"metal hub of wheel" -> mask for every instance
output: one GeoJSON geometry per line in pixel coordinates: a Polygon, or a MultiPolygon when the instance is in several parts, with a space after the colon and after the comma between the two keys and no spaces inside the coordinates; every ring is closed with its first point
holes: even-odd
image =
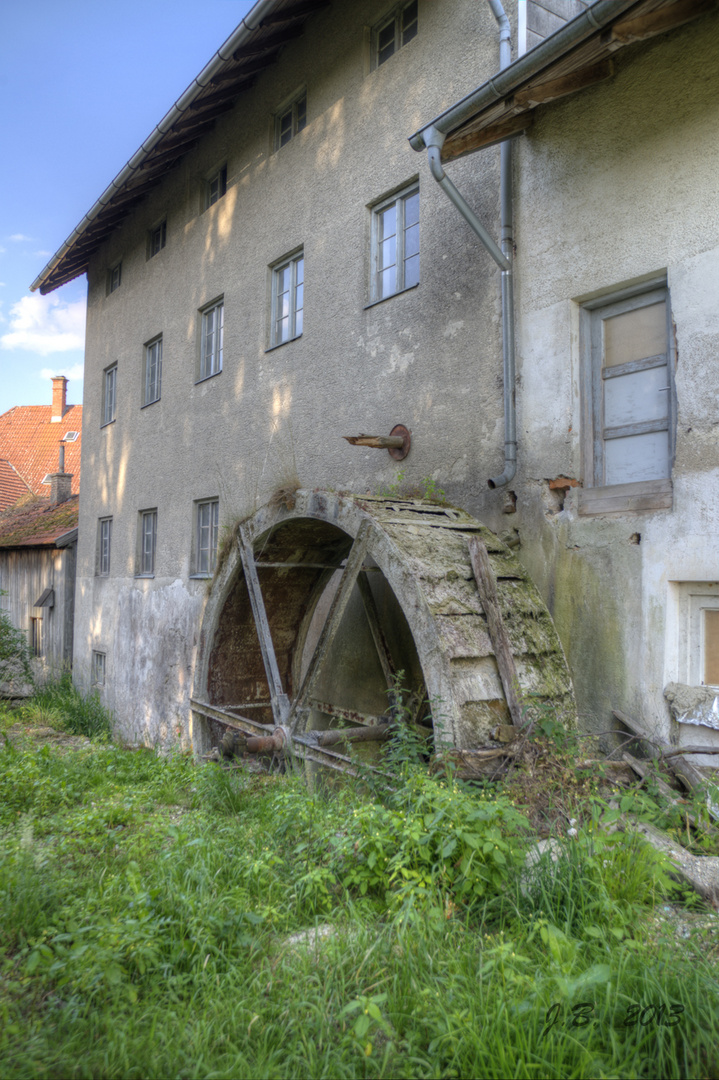
{"type": "Polygon", "coordinates": [[[482,541],[496,585],[496,597],[516,669],[516,689],[525,712],[547,707],[564,723],[573,723],[576,715],[568,669],[548,611],[519,562],[495,535],[462,511],[414,501],[344,495],[323,491],[298,491],[293,509],[268,505],[241,524],[213,583],[201,630],[192,699],[195,743],[206,750],[229,728],[266,742],[265,749],[291,748],[301,757],[329,767],[352,770],[343,736],[362,742],[376,739],[398,705],[392,690],[400,671],[410,704],[400,713],[403,719],[433,725],[435,745],[468,750],[486,743],[497,723],[510,722],[511,690],[504,690],[497,663],[498,653],[472,571],[471,542],[482,541]]]}

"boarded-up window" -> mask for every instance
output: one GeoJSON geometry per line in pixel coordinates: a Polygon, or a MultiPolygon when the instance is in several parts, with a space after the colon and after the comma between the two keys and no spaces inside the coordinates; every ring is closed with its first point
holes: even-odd
{"type": "Polygon", "coordinates": [[[671,472],[673,399],[671,363],[669,344],[669,312],[668,295],[665,289],[655,290],[596,308],[591,313],[592,410],[594,431],[593,452],[593,485],[599,487],[669,478],[671,472]]]}

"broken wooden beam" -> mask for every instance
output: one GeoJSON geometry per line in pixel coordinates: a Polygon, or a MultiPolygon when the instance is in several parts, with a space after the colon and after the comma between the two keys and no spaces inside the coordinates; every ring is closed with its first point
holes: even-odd
{"type": "Polygon", "coordinates": [[[471,564],[481,601],[487,620],[489,634],[513,725],[519,727],[522,723],[522,712],[518,694],[518,678],[511,646],[501,613],[494,575],[490,565],[487,547],[477,536],[469,539],[469,551],[471,564]]]}
{"type": "Polygon", "coordinates": [[[693,790],[702,789],[706,783],[706,779],[696,766],[673,753],[676,748],[655,735],[650,735],[639,722],[629,717],[620,710],[613,710],[613,716],[627,727],[632,734],[647,745],[650,756],[660,758],[666,761],[667,766],[687,790],[693,790]]]}

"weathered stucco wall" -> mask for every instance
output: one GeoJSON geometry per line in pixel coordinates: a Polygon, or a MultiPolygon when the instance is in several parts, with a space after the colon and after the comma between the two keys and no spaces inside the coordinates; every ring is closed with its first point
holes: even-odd
{"type": "MultiPolygon", "coordinates": [[[[367,30],[392,6],[378,0],[335,5],[308,21],[303,38],[285,48],[278,64],[261,75],[256,85],[110,239],[91,265],[89,280],[75,677],[87,683],[92,649],[107,651],[106,699],[130,739],[168,741],[188,726],[187,693],[206,582],[190,579],[193,500],[219,497],[223,523],[250,512],[295,471],[303,485],[375,491],[396,481],[398,469],[385,452],[350,447],[340,436],[364,431],[385,434],[399,421],[412,429],[412,452],[402,466],[407,484],[433,477],[454,501],[501,529],[501,494],[488,494],[485,478],[500,470],[503,452],[499,283],[495,267],[407,143],[407,133],[491,75],[498,67],[498,33],[489,5],[471,0],[419,0],[419,34],[376,71],[369,72],[367,30]],[[370,205],[420,176],[420,286],[368,308],[370,205]],[[302,245],[305,258],[304,335],[268,352],[270,265],[302,245]],[[200,308],[221,296],[225,297],[223,373],[196,385],[200,308]],[[307,127],[280,151],[272,152],[272,115],[301,86],[307,87],[307,127]],[[156,570],[153,580],[134,578],[139,510],[157,508],[156,570]],[[143,345],[161,332],[163,336],[162,400],[142,409],[143,345]],[[111,576],[94,575],[98,517],[113,516],[111,576]],[[117,363],[117,420],[101,429],[103,369],[117,363]],[[227,194],[201,214],[202,180],[227,161],[227,194]],[[167,247],[148,261],[147,233],[167,215],[167,247]],[[122,259],[122,284],[107,296],[107,269],[122,259]]],[[[493,232],[498,230],[498,152],[490,149],[480,160],[455,165],[454,177],[493,232]]]]}
{"type": "Polygon", "coordinates": [[[517,489],[522,558],[549,603],[569,659],[583,721],[595,730],[612,728],[611,708],[619,708],[663,732],[696,743],[718,738],[710,729],[673,729],[662,689],[677,676],[677,583],[718,580],[717,527],[719,508],[719,366],[719,205],[716,198],[719,169],[719,20],[714,14],[617,57],[614,78],[542,112],[516,154],[519,475],[517,489]],[[676,394],[678,411],[672,509],[578,517],[576,491],[562,504],[545,483],[561,475],[589,482],[583,474],[579,319],[582,301],[666,272],[677,345],[676,394]]]}

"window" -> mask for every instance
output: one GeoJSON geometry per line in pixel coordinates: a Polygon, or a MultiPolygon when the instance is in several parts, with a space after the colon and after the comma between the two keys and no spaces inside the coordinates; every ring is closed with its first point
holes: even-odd
{"type": "Polygon", "coordinates": [[[591,344],[592,349],[595,433],[594,485],[598,486],[669,477],[670,451],[669,428],[671,395],[668,366],[667,329],[668,307],[666,291],[662,290],[601,307],[592,313],[591,344]]]}
{"type": "Polygon", "coordinates": [[[104,371],[103,384],[102,427],[114,421],[116,417],[116,384],[117,366],[116,364],[104,371]]]}
{"type": "Polygon", "coordinates": [[[97,686],[104,686],[106,673],[106,653],[93,650],[92,655],[92,664],[91,675],[92,685],[97,686]]]}
{"type": "Polygon", "coordinates": [[[148,239],[148,259],[152,258],[162,250],[166,244],[166,221],[164,221],[150,231],[148,239]]]}
{"type": "Polygon", "coordinates": [[[162,353],[162,336],[145,345],[145,367],[144,384],[143,407],[159,400],[161,395],[162,353]]]}
{"type": "Polygon", "coordinates": [[[199,379],[203,380],[217,374],[222,371],[223,344],[224,303],[220,300],[201,312],[201,334],[199,379]]]}
{"type": "Polygon", "coordinates": [[[42,655],[42,618],[38,617],[30,617],[30,644],[32,655],[38,657],[42,655]]]}
{"type": "Polygon", "coordinates": [[[67,431],[63,437],[62,441],[67,443],[76,441],[80,432],[74,431],[67,431]]]}
{"type": "Polygon", "coordinates": [[[275,118],[275,149],[277,150],[284,146],[306,126],[307,104],[306,93],[304,89],[300,94],[278,111],[275,118]]]}
{"type": "Polygon", "coordinates": [[[156,509],[140,512],[139,558],[138,563],[139,567],[138,576],[154,576],[155,568],[156,535],[157,515],[156,509]]]}
{"type": "Polygon", "coordinates": [[[120,287],[121,281],[121,263],[118,263],[108,271],[107,289],[108,295],[120,287]]]}
{"type": "Polygon", "coordinates": [[[97,573],[101,576],[108,576],[110,572],[112,521],[112,517],[100,519],[98,525],[98,544],[97,573]]]}
{"type": "Polygon", "coordinates": [[[207,179],[205,186],[205,209],[209,209],[213,205],[221,198],[225,195],[227,186],[227,167],[224,165],[207,179]]]}
{"type": "Polygon", "coordinates": [[[271,348],[302,335],[303,326],[304,253],[300,253],[276,266],[272,270],[272,279],[271,348]]]}
{"type": "MultiPolygon", "coordinates": [[[[661,503],[661,490],[671,491],[674,404],[671,318],[668,290],[663,287],[637,290],[586,305],[583,314],[585,409],[585,488],[607,488],[622,485],[652,485],[661,503]]],[[[640,506],[627,504],[627,509],[657,509],[654,505],[640,506]]]]}
{"type": "Polygon", "coordinates": [[[388,60],[391,56],[415,37],[418,31],[418,0],[412,0],[412,2],[398,6],[380,23],[373,29],[372,40],[373,67],[379,67],[388,60]]]}
{"type": "Polygon", "coordinates": [[[372,303],[419,284],[419,187],[415,185],[391,199],[383,201],[372,209],[372,303]]]}
{"type": "Polygon", "coordinates": [[[196,503],[196,533],[195,542],[196,546],[195,565],[195,572],[199,575],[211,575],[215,570],[218,541],[219,501],[215,499],[196,503]]]}

